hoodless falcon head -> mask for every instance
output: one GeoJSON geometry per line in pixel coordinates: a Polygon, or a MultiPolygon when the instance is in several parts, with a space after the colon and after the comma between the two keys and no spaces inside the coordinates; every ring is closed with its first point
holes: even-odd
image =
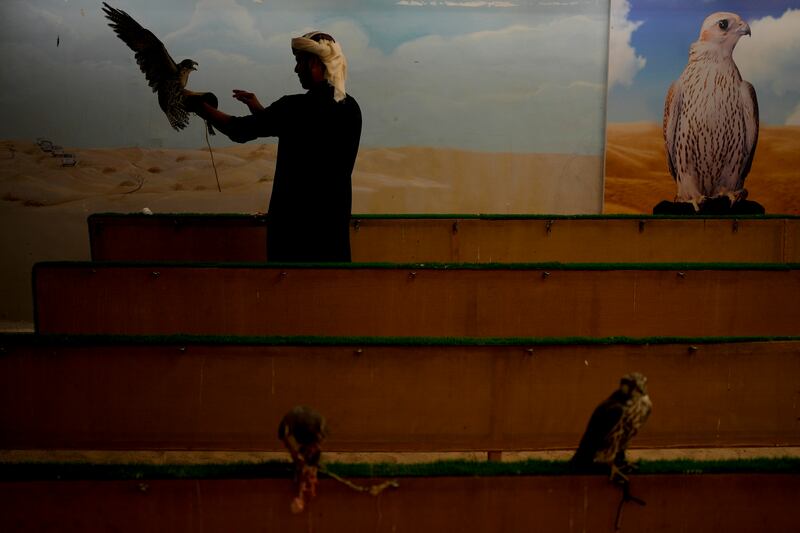
{"type": "Polygon", "coordinates": [[[188,77],[190,73],[197,70],[198,62],[191,59],[185,59],[177,64],[178,74],[184,87],[188,81],[188,77]]]}
{"type": "Polygon", "coordinates": [[[622,377],[620,381],[620,392],[633,399],[637,399],[643,396],[647,396],[647,378],[639,372],[633,372],[622,377]]]}
{"type": "Polygon", "coordinates": [[[717,12],[707,17],[702,24],[698,42],[716,45],[720,47],[724,54],[728,57],[732,54],[733,50],[740,38],[744,35],[751,35],[751,30],[749,25],[737,14],[728,12],[717,12]]]}

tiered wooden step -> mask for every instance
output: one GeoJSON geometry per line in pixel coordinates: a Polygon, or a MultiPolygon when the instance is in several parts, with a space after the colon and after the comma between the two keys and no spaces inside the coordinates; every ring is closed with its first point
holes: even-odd
{"type": "MultiPolygon", "coordinates": [[[[622,374],[635,370],[647,374],[655,413],[633,444],[638,448],[799,446],[796,376],[800,375],[800,325],[795,311],[800,294],[800,218],[676,219],[647,217],[356,217],[352,229],[354,265],[265,265],[265,222],[256,216],[90,216],[93,263],[39,263],[34,270],[36,335],[0,335],[0,448],[7,450],[139,451],[144,450],[281,451],[274,427],[292,405],[309,404],[324,412],[332,429],[324,450],[347,452],[499,452],[574,449],[594,406],[611,392],[622,374]]],[[[121,531],[312,530],[517,531],[535,524],[546,531],[612,530],[620,494],[605,476],[573,476],[559,463],[539,473],[522,464],[465,463],[458,473],[430,470],[401,478],[401,488],[372,499],[323,479],[317,499],[300,517],[287,511],[294,490],[288,471],[276,477],[260,469],[202,473],[191,466],[181,475],[136,469],[98,478],[87,472],[43,474],[37,465],[0,466],[0,530],[121,531]],[[512,468],[486,474],[481,464],[512,468]]],[[[626,505],[622,528],[631,531],[788,531],[800,520],[791,499],[800,486],[797,461],[755,466],[741,463],[726,471],[695,464],[662,469],[644,463],[632,486],[649,506],[626,505]]],[[[347,476],[392,477],[393,472],[372,466],[347,476]]]]}
{"type": "Polygon", "coordinates": [[[64,263],[38,263],[34,269],[35,324],[39,333],[100,334],[174,334],[475,337],[656,336],[763,336],[800,335],[800,324],[796,312],[800,292],[800,271],[795,264],[710,264],[488,265],[443,264],[439,265],[259,265],[167,263],[64,263]]]}
{"type": "MultiPolygon", "coordinates": [[[[317,497],[302,516],[289,513],[287,503],[293,495],[288,475],[272,478],[255,468],[222,469],[205,468],[184,469],[127,467],[110,473],[91,467],[26,467],[20,480],[0,481],[0,529],[6,532],[53,531],[68,533],[167,531],[176,532],[279,531],[283,532],[400,531],[430,532],[453,531],[488,532],[540,530],[555,533],[579,531],[613,532],[621,493],[602,476],[542,475],[526,464],[491,465],[491,472],[476,465],[462,465],[459,474],[442,473],[448,466],[435,465],[433,476],[418,473],[434,469],[415,468],[417,475],[398,477],[399,488],[382,493],[378,498],[355,492],[329,479],[322,479],[317,497]]],[[[657,474],[645,472],[635,477],[635,495],[647,501],[647,506],[626,503],[618,522],[621,531],[704,533],[711,531],[777,533],[795,531],[800,520],[800,507],[795,504],[800,485],[797,463],[752,465],[732,463],[720,466],[711,464],[653,465],[649,470],[662,470],[657,474]],[[711,473],[697,475],[711,466],[711,473]]],[[[398,474],[390,469],[381,469],[389,476],[398,474]]],[[[367,476],[375,470],[360,468],[367,476]]]]}
{"type": "Polygon", "coordinates": [[[800,446],[800,432],[795,405],[800,364],[800,340],[668,339],[485,339],[285,339],[92,337],[0,335],[0,449],[167,450],[283,450],[274,433],[281,416],[295,404],[322,406],[332,429],[325,450],[410,452],[543,450],[575,448],[594,406],[612,391],[621,375],[636,369],[648,376],[656,412],[634,444],[637,448],[800,446]]]}
{"type": "MultiPolygon", "coordinates": [[[[800,217],[687,218],[642,216],[405,215],[354,215],[351,227],[352,256],[355,262],[470,262],[633,262],[777,262],[800,263],[800,217]]],[[[266,220],[263,216],[241,215],[175,214],[150,215],[135,214],[93,214],[88,219],[92,259],[96,261],[158,261],[257,262],[266,260],[266,220]]]]}

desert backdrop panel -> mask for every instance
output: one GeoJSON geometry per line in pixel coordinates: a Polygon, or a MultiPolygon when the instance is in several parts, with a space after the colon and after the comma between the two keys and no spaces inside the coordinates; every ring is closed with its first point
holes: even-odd
{"type": "MultiPolygon", "coordinates": [[[[667,167],[661,124],[639,121],[638,123],[609,123],[607,129],[604,206],[604,213],[650,213],[655,205],[664,200],[672,201],[675,195],[676,187],[667,167]]],[[[763,205],[768,214],[800,214],[800,126],[767,126],[761,128],[757,152],[752,169],[746,181],[749,197],[763,205]]]]}
{"type": "MultiPolygon", "coordinates": [[[[190,90],[214,92],[222,112],[245,116],[249,110],[231,97],[233,88],[253,91],[265,106],[287,94],[302,93],[294,68],[290,39],[315,29],[333,34],[348,59],[347,92],[359,102],[363,116],[361,147],[353,177],[353,213],[601,213],[602,205],[604,111],[609,6],[603,2],[461,2],[382,0],[312,2],[308,1],[180,0],[163,4],[139,0],[109,0],[111,6],[123,10],[159,38],[176,62],[190,58],[199,64],[186,85],[190,90]]],[[[0,104],[7,118],[0,125],[0,232],[3,259],[0,274],[0,320],[30,321],[30,268],[34,262],[52,259],[89,259],[86,217],[95,212],[253,213],[266,211],[271,191],[278,140],[265,138],[238,146],[220,134],[206,139],[203,121],[191,115],[186,130],[173,131],[130,50],[108,26],[99,2],[35,0],[3,3],[4,36],[0,46],[0,57],[13,77],[0,77],[0,104]]],[[[325,136],[309,134],[309,156],[325,136]]]]}
{"type": "Polygon", "coordinates": [[[677,186],[669,172],[662,129],[667,91],[688,64],[690,46],[699,38],[701,26],[706,17],[718,11],[738,14],[751,27],[751,35],[742,35],[734,47],[732,57],[743,79],[754,85],[758,100],[760,130],[751,170],[744,183],[748,193],[747,199],[760,203],[768,214],[800,214],[800,64],[800,55],[788,52],[800,46],[800,3],[796,0],[779,0],[767,2],[749,2],[742,0],[722,0],[713,2],[637,0],[611,0],[604,199],[604,213],[650,213],[659,202],[676,200],[677,186]]]}

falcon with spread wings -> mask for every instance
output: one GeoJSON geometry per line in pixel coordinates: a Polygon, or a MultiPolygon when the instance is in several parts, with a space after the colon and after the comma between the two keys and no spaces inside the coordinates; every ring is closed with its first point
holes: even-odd
{"type": "MultiPolygon", "coordinates": [[[[172,128],[179,131],[185,128],[189,121],[189,113],[184,104],[184,99],[189,96],[198,96],[206,100],[212,107],[217,107],[217,97],[211,93],[196,93],[185,89],[189,74],[196,70],[197,62],[190,59],[185,59],[176,64],[161,41],[151,32],[143,27],[124,11],[114,8],[103,2],[103,10],[110,26],[124,43],[135,52],[136,61],[153,91],[157,93],[159,105],[166,115],[172,128]]],[[[208,133],[214,134],[212,127],[208,124],[208,133]]]]}
{"type": "Polygon", "coordinates": [[[703,23],[698,41],[691,45],[688,63],[680,76],[669,88],[665,102],[663,128],[666,154],[669,170],[677,185],[677,201],[691,203],[698,212],[707,198],[729,197],[731,206],[747,197],[744,181],[750,171],[756,148],[759,130],[759,117],[756,93],[752,85],[743,79],[732,57],[734,48],[742,35],[751,35],[750,26],[738,15],[727,12],[717,12],[707,17],[703,23]]]}
{"type": "Polygon", "coordinates": [[[571,460],[571,466],[580,471],[593,471],[596,465],[604,465],[609,466],[612,480],[619,478],[627,480],[625,473],[630,468],[625,456],[625,452],[631,440],[647,420],[652,409],[652,404],[647,392],[647,378],[636,371],[621,377],[619,389],[614,392],[594,410],[578,448],[571,460]]]}

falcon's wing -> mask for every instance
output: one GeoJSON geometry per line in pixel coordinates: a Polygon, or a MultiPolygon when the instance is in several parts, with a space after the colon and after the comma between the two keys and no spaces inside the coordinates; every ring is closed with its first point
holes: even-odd
{"type": "Polygon", "coordinates": [[[614,394],[596,408],[591,417],[572,462],[582,465],[588,465],[592,463],[596,452],[608,446],[609,436],[614,427],[618,424],[623,415],[623,405],[614,394]]]}
{"type": "Polygon", "coordinates": [[[741,88],[745,129],[745,148],[747,151],[747,159],[741,173],[739,188],[743,185],[744,178],[749,174],[757,144],[759,131],[759,112],[757,98],[754,87],[748,82],[743,80],[741,88]]]}
{"type": "Polygon", "coordinates": [[[107,18],[111,21],[109,25],[123,42],[135,52],[135,58],[141,70],[145,75],[150,87],[155,92],[166,79],[174,79],[178,73],[177,65],[169,54],[161,41],[151,32],[144,28],[125,12],[114,8],[103,2],[103,10],[107,18]]]}
{"type": "Polygon", "coordinates": [[[665,149],[669,170],[674,180],[677,180],[677,173],[673,157],[675,146],[677,126],[680,114],[682,103],[682,83],[679,79],[672,83],[668,91],[665,102],[663,124],[663,131],[665,143],[665,149]]]}

